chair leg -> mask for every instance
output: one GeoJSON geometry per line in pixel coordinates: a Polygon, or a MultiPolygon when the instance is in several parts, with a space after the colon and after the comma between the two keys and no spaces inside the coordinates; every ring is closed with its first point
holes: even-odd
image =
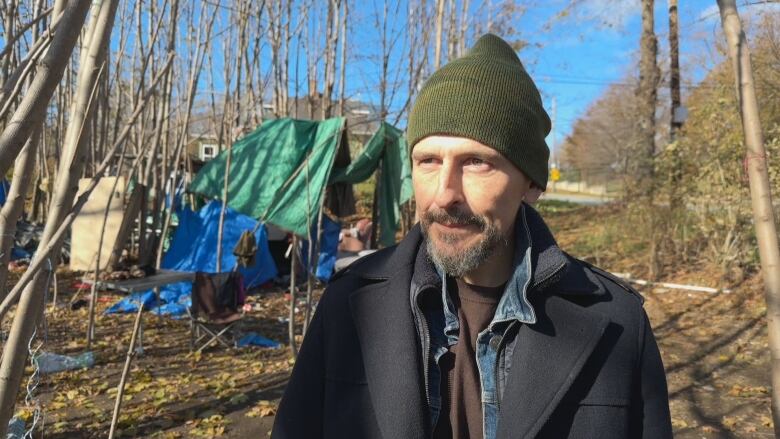
{"type": "Polygon", "coordinates": [[[237,320],[239,321],[234,322],[232,332],[233,340],[233,346],[234,348],[238,348],[238,342],[241,337],[243,333],[243,329],[242,320],[237,320]]]}
{"type": "Polygon", "coordinates": [[[224,334],[234,326],[232,324],[222,328],[219,332],[213,331],[209,328],[203,325],[199,325],[200,329],[207,333],[200,337],[196,342],[203,338],[208,337],[206,336],[211,335],[211,338],[197,349],[197,353],[201,351],[210,345],[215,341],[219,342],[221,344],[226,348],[230,348],[230,346],[224,339],[224,334]]]}
{"type": "Polygon", "coordinates": [[[190,352],[193,352],[195,348],[195,333],[196,327],[194,319],[190,318],[190,352]]]}

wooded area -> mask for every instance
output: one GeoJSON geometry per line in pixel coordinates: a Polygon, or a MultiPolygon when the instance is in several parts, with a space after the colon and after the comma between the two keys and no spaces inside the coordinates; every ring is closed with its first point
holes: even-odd
{"type": "MultiPolygon", "coordinates": [[[[159,272],[182,217],[176,213],[183,203],[193,210],[204,203],[188,189],[199,171],[221,152],[225,158],[215,253],[217,273],[238,269],[224,265],[223,232],[230,217],[229,176],[234,174],[233,146],[269,121],[287,118],[324,121],[344,117],[348,164],[384,125],[402,128],[417,91],[434,70],[463,54],[479,35],[490,31],[509,41],[520,54],[533,42],[519,25],[528,4],[501,0],[389,0],[365,6],[349,0],[195,0],[6,0],[0,9],[0,179],[5,196],[0,213],[0,315],[3,349],[0,365],[0,437],[14,419],[25,419],[27,432],[86,436],[147,434],[168,428],[149,422],[145,430],[132,430],[135,419],[120,414],[135,372],[133,364],[147,334],[153,346],[163,333],[185,334],[159,316],[141,325],[142,304],[135,320],[125,318],[120,335],[103,314],[110,296],[98,286],[115,272],[145,269],[159,272]],[[115,419],[109,424],[70,426],[40,422],[58,396],[39,400],[33,382],[56,387],[58,375],[39,376],[38,351],[67,345],[70,352],[121,351],[115,371],[101,393],[112,402],[99,416],[115,419]],[[89,237],[96,246],[85,269],[71,271],[65,266],[84,243],[73,240],[72,228],[84,211],[97,219],[89,237]],[[34,233],[34,245],[20,264],[14,256],[23,235],[34,233]],[[106,232],[114,197],[120,205],[117,231],[106,232]],[[104,189],[108,195],[99,208],[85,208],[104,189]],[[71,312],[83,288],[87,308],[71,312]],[[370,22],[370,38],[356,28],[370,22]]],[[[675,282],[698,270],[707,273],[710,288],[737,290],[762,278],[768,342],[764,354],[771,352],[771,386],[768,371],[758,405],[764,408],[771,394],[773,419],[761,427],[780,435],[780,255],[771,190],[780,188],[780,72],[780,13],[768,14],[742,25],[735,0],[717,0],[723,31],[711,37],[717,61],[698,82],[680,65],[680,43],[688,37],[679,26],[678,0],[667,0],[663,9],[670,28],[665,36],[656,32],[659,6],[654,0],[635,2],[642,21],[633,64],[620,83],[611,83],[576,121],[554,151],[561,182],[599,189],[597,195],[611,202],[597,208],[609,220],[572,241],[583,259],[653,281],[675,282]]],[[[287,286],[278,285],[271,299],[254,298],[248,303],[264,311],[259,326],[291,348],[234,360],[265,362],[273,380],[287,373],[323,286],[309,265],[317,266],[325,211],[334,196],[323,187],[307,208],[307,236],[289,234],[287,286]]],[[[382,174],[394,165],[383,157],[369,181],[355,185],[357,213],[349,217],[371,219],[370,248],[384,241],[378,227],[382,174]]],[[[188,434],[223,435],[226,430],[221,414],[204,412],[188,434]]],[[[412,199],[399,202],[398,238],[415,223],[412,199]]],[[[588,0],[563,1],[550,26],[588,6],[588,0]]],[[[261,418],[274,414],[266,396],[248,411],[261,418]]],[[[578,218],[566,208],[560,214],[552,203],[545,215],[578,218]]],[[[310,178],[307,160],[295,172],[310,178]]],[[[151,416],[165,413],[165,399],[151,416]]],[[[195,363],[193,353],[179,364],[195,363]]],[[[562,223],[560,231],[580,228],[562,223]]],[[[227,400],[246,393],[222,394],[227,400]]]]}

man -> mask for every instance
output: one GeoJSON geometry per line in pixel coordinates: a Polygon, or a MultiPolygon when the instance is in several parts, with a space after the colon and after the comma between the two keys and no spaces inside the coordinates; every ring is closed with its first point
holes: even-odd
{"type": "Polygon", "coordinates": [[[436,71],[421,90],[410,115],[407,131],[419,224],[397,245],[361,259],[332,279],[319,304],[278,411],[273,432],[274,438],[665,438],[672,436],[663,364],[639,295],[606,273],[562,252],[538,213],[529,206],[546,186],[549,150],[544,142],[551,126],[537,89],[512,48],[496,35],[484,35],[467,54],[436,71]]]}

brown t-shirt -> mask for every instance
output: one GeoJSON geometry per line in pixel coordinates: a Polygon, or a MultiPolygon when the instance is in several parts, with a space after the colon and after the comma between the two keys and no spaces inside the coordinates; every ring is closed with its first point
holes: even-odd
{"type": "Polygon", "coordinates": [[[456,291],[451,291],[450,295],[456,307],[460,325],[457,343],[450,347],[447,353],[440,358],[442,408],[434,435],[436,439],[452,438],[457,439],[465,438],[483,439],[483,418],[479,372],[476,360],[476,346],[478,334],[487,328],[493,318],[505,286],[485,287],[470,285],[458,279],[456,291]]]}

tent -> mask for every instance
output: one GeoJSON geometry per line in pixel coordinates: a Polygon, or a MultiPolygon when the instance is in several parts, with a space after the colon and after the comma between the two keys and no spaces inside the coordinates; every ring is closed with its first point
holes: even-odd
{"type": "MultiPolygon", "coordinates": [[[[234,143],[230,151],[231,163],[228,179],[228,205],[239,212],[266,223],[270,223],[306,239],[309,226],[317,223],[319,208],[324,192],[337,156],[345,153],[348,165],[349,153],[344,130],[345,118],[334,118],[321,121],[298,120],[286,118],[265,121],[262,126],[234,143]]],[[[189,189],[210,199],[222,199],[228,150],[224,150],[205,165],[195,177],[189,189]]],[[[346,207],[352,212],[337,209],[336,216],[354,213],[354,205],[346,207]]],[[[347,189],[351,197],[351,185],[347,189]]]]}
{"type": "MultiPolygon", "coordinates": [[[[326,185],[331,189],[342,187],[342,191],[332,190],[325,199],[326,207],[340,218],[353,213],[351,185],[367,179],[380,168],[378,203],[381,243],[387,246],[395,244],[395,232],[399,229],[400,205],[412,197],[411,171],[408,149],[401,130],[383,122],[355,160],[350,163],[343,117],[322,121],[280,119],[267,121],[259,128],[236,142],[232,147],[230,172],[228,186],[228,205],[240,212],[278,226],[307,239],[307,224],[316,224],[321,193],[326,185]]],[[[222,198],[227,151],[223,151],[197,174],[189,190],[211,198],[222,198]]]]}
{"type": "Polygon", "coordinates": [[[402,131],[383,121],[376,133],[372,136],[359,155],[348,167],[335,170],[330,179],[331,183],[345,183],[356,184],[369,178],[376,170],[381,169],[378,180],[379,188],[377,200],[378,205],[380,233],[380,242],[385,246],[395,245],[395,233],[399,229],[400,215],[400,205],[411,199],[413,192],[411,177],[411,168],[407,145],[403,135],[402,131]]]}
{"type": "Polygon", "coordinates": [[[352,185],[368,179],[375,171],[379,170],[378,206],[381,243],[386,246],[394,245],[400,219],[400,205],[411,198],[412,192],[410,163],[406,143],[400,130],[383,122],[356,159],[351,163],[346,137],[346,123],[344,118],[334,118],[321,121],[299,120],[286,118],[265,121],[262,126],[235,142],[229,152],[225,150],[205,165],[195,177],[188,190],[211,199],[223,199],[226,164],[229,154],[231,162],[228,178],[227,202],[230,207],[241,213],[290,231],[306,241],[310,235],[316,240],[321,204],[335,219],[323,214],[322,237],[317,274],[320,280],[327,281],[332,271],[328,264],[335,263],[340,226],[336,220],[355,213],[352,185]]]}
{"type": "MultiPolygon", "coordinates": [[[[274,225],[295,234],[304,240],[309,238],[308,229],[316,242],[320,208],[323,204],[327,211],[338,217],[348,216],[355,213],[351,184],[339,182],[327,184],[333,167],[347,167],[350,161],[344,118],[334,118],[321,121],[298,120],[286,118],[266,121],[259,128],[234,143],[230,151],[231,163],[228,179],[228,206],[241,213],[274,225]]],[[[228,150],[223,152],[206,164],[193,180],[189,190],[212,199],[222,199],[228,150]]],[[[316,274],[323,283],[329,279],[335,264],[340,226],[338,222],[323,215],[321,233],[322,245],[320,249],[316,274]]],[[[306,264],[304,254],[303,250],[301,260],[306,264]]]]}

